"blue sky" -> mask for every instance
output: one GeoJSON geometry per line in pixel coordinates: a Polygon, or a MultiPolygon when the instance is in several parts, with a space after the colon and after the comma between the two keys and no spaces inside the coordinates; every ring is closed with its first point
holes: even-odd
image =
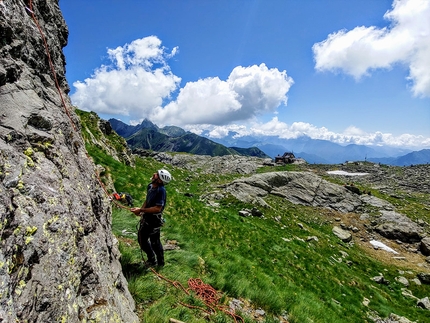
{"type": "Polygon", "coordinates": [[[147,118],[159,126],[175,125],[199,134],[208,130],[212,137],[224,137],[230,130],[242,135],[278,135],[283,138],[293,138],[305,134],[313,138],[330,140],[341,144],[352,143],[372,145],[386,145],[418,149],[430,147],[430,18],[430,1],[424,0],[212,0],[150,0],[76,0],[72,1],[60,0],[60,6],[69,29],[69,43],[64,49],[66,60],[66,75],[71,88],[72,103],[81,109],[96,112],[104,119],[116,118],[130,124],[136,124],[147,118]]]}

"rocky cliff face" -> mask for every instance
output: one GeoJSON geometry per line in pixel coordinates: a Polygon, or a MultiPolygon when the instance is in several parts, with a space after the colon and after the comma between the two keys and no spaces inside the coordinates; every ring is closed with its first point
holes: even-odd
{"type": "Polygon", "coordinates": [[[67,96],[69,90],[65,77],[65,60],[61,49],[67,44],[68,30],[59,8],[57,0],[2,0],[0,6],[0,227],[0,322],[78,322],[92,320],[96,322],[138,322],[137,316],[133,313],[134,304],[122,273],[116,241],[111,232],[111,211],[109,202],[98,182],[93,163],[87,156],[80,132],[80,125],[67,96]]]}

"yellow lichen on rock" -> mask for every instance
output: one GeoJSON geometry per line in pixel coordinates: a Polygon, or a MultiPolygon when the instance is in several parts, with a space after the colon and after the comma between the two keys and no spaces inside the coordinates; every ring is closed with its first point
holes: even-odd
{"type": "Polygon", "coordinates": [[[35,165],[35,164],[31,157],[27,156],[25,157],[27,157],[26,164],[26,165],[30,167],[34,167],[35,165]]]}
{"type": "Polygon", "coordinates": [[[18,226],[13,232],[13,233],[16,237],[20,232],[21,230],[21,226],[18,226]]]}
{"type": "Polygon", "coordinates": [[[26,233],[24,233],[28,236],[32,235],[39,229],[35,226],[27,226],[26,229],[26,233]]]}
{"type": "Polygon", "coordinates": [[[34,152],[32,148],[30,147],[28,148],[24,151],[24,153],[25,155],[29,157],[30,157],[32,156],[34,152]]]}
{"type": "Polygon", "coordinates": [[[19,296],[20,294],[21,296],[22,291],[26,285],[26,283],[22,280],[20,280],[18,284],[18,285],[15,290],[15,294],[19,296]]]}
{"type": "Polygon", "coordinates": [[[22,190],[24,187],[24,182],[21,180],[19,180],[17,186],[17,188],[18,190],[22,190]]]}

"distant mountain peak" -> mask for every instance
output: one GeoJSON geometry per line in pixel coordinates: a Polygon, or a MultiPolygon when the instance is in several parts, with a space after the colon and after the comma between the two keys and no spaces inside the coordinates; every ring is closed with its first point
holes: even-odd
{"type": "Polygon", "coordinates": [[[226,155],[236,155],[251,156],[263,158],[270,157],[257,147],[245,148],[235,148],[226,146],[209,139],[184,130],[176,126],[168,126],[160,128],[146,118],[139,126],[130,126],[116,119],[110,119],[111,126],[115,130],[117,134],[124,138],[131,149],[147,149],[156,151],[183,152],[199,155],[221,156],[226,155]]]}
{"type": "Polygon", "coordinates": [[[140,129],[143,128],[147,128],[155,130],[159,130],[159,127],[150,121],[149,119],[145,118],[140,125],[140,129]]]}

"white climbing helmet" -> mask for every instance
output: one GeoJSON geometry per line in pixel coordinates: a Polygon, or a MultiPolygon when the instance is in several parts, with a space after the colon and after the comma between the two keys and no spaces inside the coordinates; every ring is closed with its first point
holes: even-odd
{"type": "Polygon", "coordinates": [[[172,176],[171,175],[167,170],[163,169],[159,170],[158,169],[158,173],[159,179],[164,183],[162,184],[167,184],[172,180],[172,176]]]}

